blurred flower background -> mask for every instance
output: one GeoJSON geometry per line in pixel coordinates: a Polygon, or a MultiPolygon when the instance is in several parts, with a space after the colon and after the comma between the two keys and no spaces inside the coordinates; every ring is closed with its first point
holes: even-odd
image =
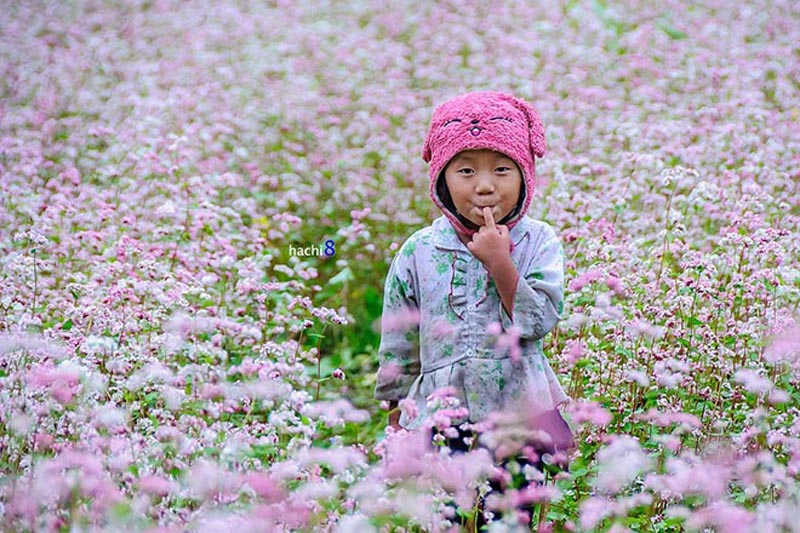
{"type": "Polygon", "coordinates": [[[485,450],[452,457],[429,448],[420,433],[384,433],[386,414],[373,398],[383,282],[391,258],[405,238],[439,214],[429,199],[421,145],[434,105],[466,90],[504,90],[534,102],[545,124],[548,150],[536,167],[541,181],[530,215],[553,224],[565,243],[567,284],[565,318],[545,340],[545,350],[573,400],[566,412],[578,440],[568,473],[553,467],[535,492],[508,495],[539,504],[527,527],[507,512],[498,527],[564,531],[798,531],[800,456],[800,326],[797,322],[800,297],[800,8],[792,1],[712,2],[509,1],[419,2],[421,1],[93,1],[5,3],[0,15],[0,519],[7,531],[151,530],[156,531],[445,531],[457,528],[449,501],[466,511],[492,468],[485,450]],[[329,239],[335,242],[335,256],[292,257],[290,247],[322,246],[329,239]]]}

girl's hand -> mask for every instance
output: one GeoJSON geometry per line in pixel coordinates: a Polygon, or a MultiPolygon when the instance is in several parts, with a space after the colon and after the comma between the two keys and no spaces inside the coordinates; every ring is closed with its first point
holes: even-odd
{"type": "Polygon", "coordinates": [[[483,214],[486,224],[479,229],[473,236],[472,241],[466,244],[471,253],[483,263],[493,278],[504,309],[509,318],[513,320],[514,302],[519,274],[511,258],[511,242],[507,225],[496,225],[489,207],[484,207],[483,214]]]}
{"type": "Polygon", "coordinates": [[[468,250],[483,263],[491,273],[493,266],[499,261],[510,259],[510,239],[508,227],[504,225],[496,225],[495,221],[492,215],[491,208],[487,206],[483,208],[483,213],[485,224],[472,236],[472,241],[467,243],[468,250]]]}

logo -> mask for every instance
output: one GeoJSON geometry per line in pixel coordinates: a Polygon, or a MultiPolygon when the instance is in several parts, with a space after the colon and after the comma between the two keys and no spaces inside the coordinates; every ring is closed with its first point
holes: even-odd
{"type": "Polygon", "coordinates": [[[329,239],[324,241],[322,245],[311,245],[303,247],[297,247],[291,244],[289,246],[289,252],[290,256],[309,257],[333,257],[336,253],[334,240],[329,239]]]}

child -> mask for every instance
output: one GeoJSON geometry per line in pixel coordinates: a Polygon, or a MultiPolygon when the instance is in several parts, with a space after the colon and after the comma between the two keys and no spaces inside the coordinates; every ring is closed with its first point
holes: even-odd
{"type": "Polygon", "coordinates": [[[537,112],[529,103],[504,93],[487,91],[463,94],[435,108],[422,155],[430,165],[429,195],[444,215],[408,238],[395,256],[386,279],[379,368],[375,396],[395,407],[404,398],[414,402],[416,408],[390,411],[390,426],[419,429],[428,418],[425,398],[441,387],[452,387],[469,413],[467,422],[482,422],[492,412],[508,412],[522,406],[532,414],[553,413],[563,422],[555,407],[569,399],[563,390],[542,351],[542,338],[554,327],[562,312],[563,254],[559,238],[549,224],[526,217],[534,193],[535,177],[534,157],[543,157],[545,150],[544,130],[537,112]],[[498,338],[515,340],[501,347],[498,338]]]}

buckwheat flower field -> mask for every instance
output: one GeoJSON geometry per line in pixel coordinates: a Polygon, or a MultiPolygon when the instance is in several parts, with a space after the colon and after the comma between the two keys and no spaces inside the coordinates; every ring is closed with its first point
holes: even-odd
{"type": "MultiPolygon", "coordinates": [[[[32,0],[3,3],[0,13],[0,520],[4,531],[328,531],[341,532],[458,531],[495,466],[485,448],[454,456],[432,446],[423,432],[386,430],[387,406],[374,399],[384,279],[393,256],[406,238],[441,214],[430,200],[422,143],[435,104],[468,90],[503,90],[534,103],[545,126],[548,153],[537,163],[538,187],[529,216],[550,223],[564,244],[566,281],[564,317],[544,340],[544,350],[571,400],[563,409],[578,444],[568,457],[548,457],[536,484],[487,498],[486,505],[501,514],[491,531],[715,531],[723,533],[800,531],[800,7],[793,1],[726,2],[571,0],[540,2],[311,1],[32,0]],[[523,501],[537,504],[531,516],[507,511],[523,501]]],[[[429,399],[443,425],[463,407],[446,390],[429,399]]],[[[514,441],[514,426],[499,424],[486,434],[500,447],[514,441]]]]}

